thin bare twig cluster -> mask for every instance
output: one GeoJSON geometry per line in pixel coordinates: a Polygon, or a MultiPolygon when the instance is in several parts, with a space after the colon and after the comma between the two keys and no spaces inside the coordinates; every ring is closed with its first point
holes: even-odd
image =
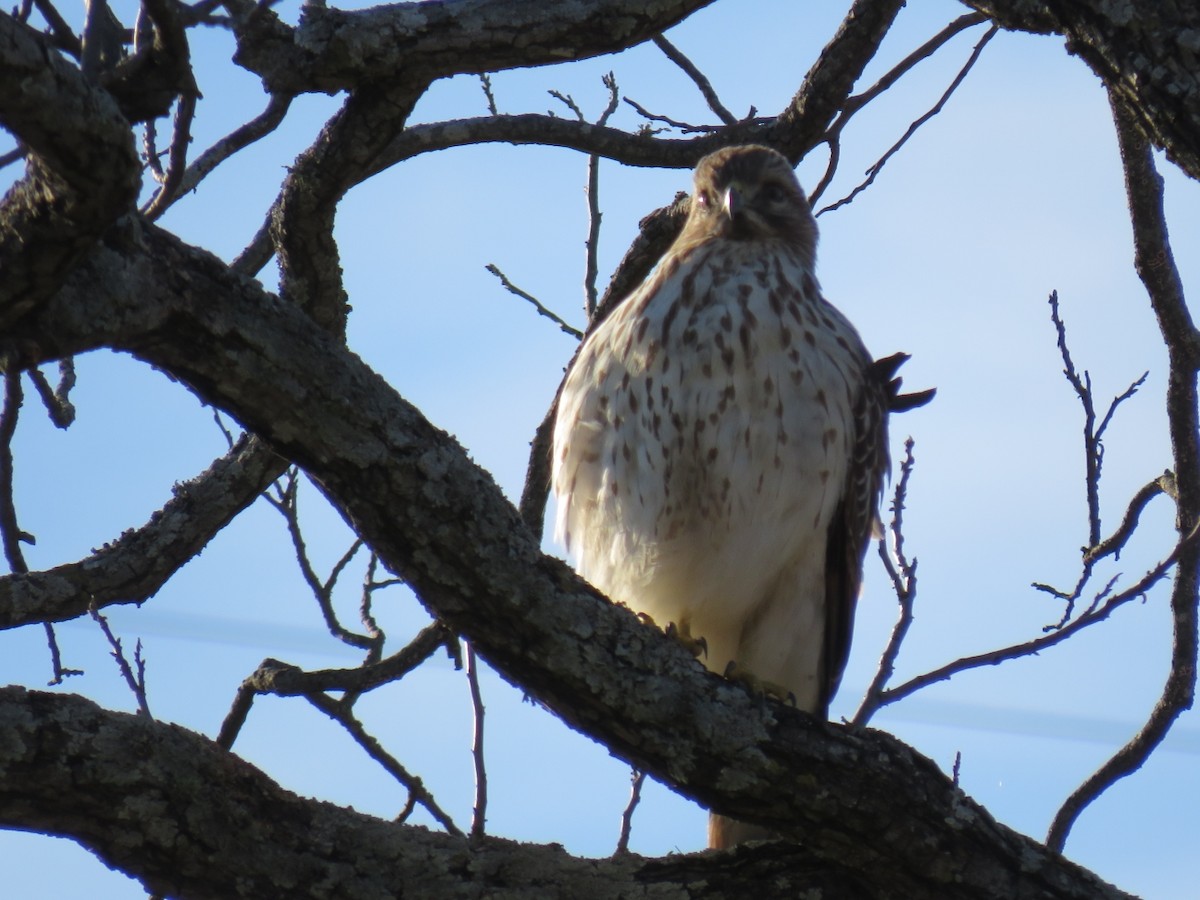
{"type": "MultiPolygon", "coordinates": [[[[34,267],[12,267],[11,243],[0,245],[7,267],[0,283],[0,329],[5,329],[5,395],[0,417],[0,538],[10,570],[4,588],[28,601],[0,610],[5,627],[40,623],[46,632],[54,681],[79,673],[62,662],[53,623],[89,612],[95,619],[145,720],[150,717],[141,641],[130,662],[102,610],[115,603],[144,603],[233,518],[262,495],[282,517],[302,577],[332,638],[363,653],[359,666],[311,671],[268,658],[240,685],[215,743],[231,749],[259,696],[302,697],[347,733],[365,754],[408,791],[398,822],[422,807],[449,835],[479,837],[485,833],[488,800],[479,655],[506,645],[455,620],[468,642],[436,620],[391,654],[377,615],[380,592],[398,584],[404,553],[382,550],[390,523],[369,522],[324,574],[313,561],[302,526],[297,463],[319,468],[324,458],[302,444],[287,460],[275,454],[292,446],[286,433],[236,437],[216,415],[230,450],[199,477],[180,484],[158,514],[78,562],[45,572],[30,571],[22,549],[35,539],[21,528],[14,500],[13,438],[23,400],[23,368],[56,427],[67,428],[74,419],[72,354],[99,346],[128,350],[157,365],[162,333],[90,334],[74,314],[45,329],[29,316],[66,285],[79,305],[92,296],[137,297],[149,286],[136,277],[166,258],[178,264],[159,280],[171,287],[153,298],[163,309],[195,282],[243,285],[273,259],[280,265],[280,307],[302,311],[331,343],[343,342],[349,305],[333,228],[339,202],[352,187],[405,160],[452,147],[498,141],[561,146],[585,155],[588,222],[582,282],[588,328],[593,326],[645,276],[677,233],[690,201],[682,194],[649,215],[604,293],[599,290],[600,161],[683,169],[720,145],[749,142],[770,143],[796,162],[824,144],[830,159],[812,199],[823,197],[837,174],[848,124],[867,106],[959,34],[988,20],[982,12],[959,16],[863,90],[852,92],[904,4],[899,0],[857,0],[789,102],[772,115],[735,116],[701,68],[660,32],[702,4],[681,4],[636,35],[598,36],[594,23],[490,20],[480,33],[494,36],[478,54],[449,53],[413,19],[392,23],[412,41],[378,41],[378,21],[314,3],[293,27],[271,5],[245,0],[202,0],[191,5],[145,0],[127,28],[104,0],[90,2],[79,33],[49,0],[23,0],[1,22],[5,52],[38,62],[0,85],[43,75],[43,95],[60,97],[53,121],[15,95],[1,98],[19,146],[0,156],[0,168],[28,159],[28,175],[4,200],[28,246],[45,250],[34,267]],[[356,703],[425,664],[442,647],[465,666],[475,724],[471,742],[476,788],[472,824],[461,829],[422,781],[373,736],[356,703]],[[254,238],[229,267],[193,251],[153,223],[246,147],[279,129],[301,93],[345,91],[345,103],[287,173],[254,238]],[[605,77],[606,105],[593,120],[568,93],[549,93],[572,114],[500,113],[493,70],[558,62],[564,46],[581,56],[611,51],[649,40],[693,83],[716,121],[690,124],[621,96],[614,74],[605,77]],[[203,99],[191,58],[188,30],[201,25],[229,30],[238,44],[236,61],[264,79],[266,108],[194,157],[191,134],[203,99]],[[488,114],[450,121],[412,122],[413,111],[433,80],[458,74],[478,75],[488,114]],[[353,565],[363,568],[353,625],[348,625],[338,590],[353,565]],[[630,128],[616,127],[623,101],[640,119],[630,128]],[[47,359],[60,361],[57,386],[36,366],[47,359]],[[157,121],[171,117],[169,143],[160,147],[157,121]],[[124,271],[111,290],[99,275],[124,271]],[[356,29],[369,29],[372,41],[355,42],[356,29]],[[10,341],[7,328],[27,330],[10,341]]],[[[1142,386],[1145,375],[1098,413],[1089,376],[1074,369],[1054,294],[1050,302],[1066,374],[1084,409],[1088,533],[1079,580],[1070,591],[1040,586],[1065,604],[1061,619],[1031,641],[959,660],[889,687],[914,614],[918,563],[905,548],[903,525],[914,461],[912,440],[906,445],[879,554],[899,602],[899,618],[854,723],[864,725],[879,708],[960,672],[1045,650],[1092,626],[1174,574],[1170,600],[1175,630],[1169,680],[1143,728],[1065,803],[1050,830],[1049,845],[1060,850],[1077,815],[1113,782],[1141,765],[1193,700],[1196,665],[1196,601],[1200,564],[1200,452],[1196,438],[1196,376],[1200,339],[1187,311],[1162,217],[1161,189],[1144,131],[1153,123],[1124,106],[1128,85],[1113,87],[1114,118],[1124,157],[1138,262],[1171,359],[1167,403],[1175,457],[1171,471],[1149,480],[1130,500],[1119,527],[1103,538],[1099,498],[1104,436],[1116,409],[1142,386]],[[1099,560],[1117,557],[1136,531],[1141,513],[1160,494],[1177,505],[1177,541],[1150,570],[1128,584],[1115,577],[1081,603],[1099,560]]],[[[862,182],[820,213],[841,209],[874,182],[887,164],[959,89],[998,27],[988,26],[941,97],[880,155],[862,182]]],[[[540,533],[547,482],[545,425],[536,438],[520,513],[530,531],[540,533]]],[[[168,372],[246,421],[254,418],[208,369],[164,365],[168,372]]],[[[236,357],[238,305],[215,293],[191,309],[231,317],[208,326],[236,357]]],[[[586,334],[489,265],[502,286],[577,339],[586,334]]],[[[635,771],[617,849],[626,852],[646,772],[635,771]]],[[[431,483],[444,460],[431,451],[414,463],[431,483]]],[[[421,600],[453,611],[454,591],[427,590],[421,600]]],[[[537,686],[564,710],[554,682],[537,686]]],[[[560,591],[569,577],[549,568],[560,591]]]]}
{"type": "MultiPolygon", "coordinates": [[[[463,834],[451,817],[439,804],[421,780],[387,750],[355,713],[355,705],[363,696],[394,683],[428,660],[441,647],[448,649],[460,669],[464,666],[457,640],[441,624],[430,624],[402,649],[384,658],[385,635],[372,612],[376,592],[404,583],[398,578],[378,578],[379,558],[370,552],[360,590],[358,612],[363,634],[343,625],[335,607],[335,589],[341,576],[364,545],[360,538],[353,541],[324,578],[318,576],[307,550],[297,500],[300,476],[294,467],[263,496],[284,517],[298,567],[319,608],[330,634],[345,644],[365,652],[360,667],[336,670],[305,671],[274,659],[266,659],[241,685],[217,737],[218,745],[231,749],[252,708],[255,698],[261,695],[300,696],[343,728],[364,752],[407,790],[408,800],[395,819],[405,822],[419,804],[451,834],[463,834]]],[[[479,689],[478,668],[473,651],[468,644],[466,666],[476,724],[473,750],[479,798],[471,834],[482,834],[486,803],[486,773],[483,761],[483,705],[479,689]]]]}

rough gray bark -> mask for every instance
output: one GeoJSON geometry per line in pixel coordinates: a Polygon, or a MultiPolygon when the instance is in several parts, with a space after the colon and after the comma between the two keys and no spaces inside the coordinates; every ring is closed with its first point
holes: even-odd
{"type": "MultiPolygon", "coordinates": [[[[803,842],[808,854],[832,868],[851,868],[882,897],[1117,896],[1122,895],[1038,844],[996,823],[925,759],[884,734],[817,723],[795,710],[754,698],[742,687],[711,676],[687,653],[599,596],[559,561],[545,557],[488,475],[468,461],[464,451],[302,312],[229,273],[222,263],[149,225],[132,241],[145,252],[134,260],[103,248],[57,297],[24,321],[16,342],[50,357],[111,342],[187,381],[202,397],[228,410],[279,452],[303,465],[356,530],[449,627],[464,634],[499,672],[537,697],[568,722],[700,802],[743,819],[761,822],[803,842]],[[105,291],[96,291],[95,271],[105,271],[105,291]]],[[[123,868],[143,874],[164,849],[157,849],[138,864],[123,857],[123,868]]],[[[27,808],[7,809],[0,803],[2,820],[17,823],[27,808]]],[[[105,834],[80,836],[104,855],[105,834]]],[[[191,847],[175,844],[184,871],[191,847]]],[[[24,781],[28,775],[9,765],[6,776],[24,781]]]]}
{"type": "Polygon", "coordinates": [[[155,594],[175,573],[182,563],[193,558],[210,540],[282,473],[286,464],[257,438],[245,438],[194,480],[176,485],[173,497],[141,527],[127,531],[85,559],[48,570],[0,577],[0,628],[10,628],[32,623],[65,621],[87,613],[90,603],[102,607],[115,603],[141,603],[155,594]]]}
{"type": "Polygon", "coordinates": [[[1193,178],[1200,178],[1200,26],[1200,8],[1190,0],[1125,0],[1119,3],[1096,0],[964,0],[1005,28],[1042,33],[1057,33],[1066,38],[1068,51],[1081,57],[1131,111],[1154,144],[1193,178]]]}
{"type": "MultiPolygon", "coordinates": [[[[257,72],[278,100],[296,92],[350,90],[348,101],[288,177],[259,240],[232,268],[140,218],[133,207],[141,178],[130,125],[185,89],[186,48],[170,9],[151,2],[161,39],[96,82],[61,56],[55,41],[0,13],[0,121],[30,153],[29,173],[0,203],[0,357],[10,372],[96,347],[125,350],[179,378],[258,436],[186,487],[147,524],[78,564],[0,579],[0,627],[61,620],[96,605],[145,600],[254,497],[285,459],[303,465],[355,529],[444,622],[468,638],[500,672],[617,754],[721,812],[768,825],[802,842],[662,861],[573,859],[555,848],[467,841],[297,798],[213,743],[179,728],[105,711],[80,698],[0,690],[0,824],[70,836],[159,892],[180,896],[255,897],[301,892],[314,896],[773,896],[816,888],[838,897],[1124,897],[1048,849],[995,822],[928,761],[885,734],[819,723],[710,675],[684,652],[603,599],[558,561],[544,557],[516,511],[456,444],[358,360],[341,340],[347,306],[332,229],[338,203],[348,188],[403,158],[461,142],[506,141],[557,144],[639,165],[688,165],[717,144],[754,139],[773,143],[797,160],[820,141],[901,5],[859,0],[788,106],[766,122],[736,123],[717,136],[671,141],[542,116],[503,116],[411,127],[407,117],[429,82],[446,75],[583,58],[645,41],[704,2],[567,2],[548,4],[497,0],[401,4],[353,13],[311,6],[296,29],[251,0],[228,0],[240,63],[257,72]],[[273,254],[282,265],[282,300],[247,278],[273,254]]],[[[1150,132],[1193,176],[1200,172],[1194,94],[1180,79],[1197,69],[1190,38],[1170,25],[1194,24],[1190,5],[1161,4],[1139,21],[1113,19],[1106,3],[996,3],[974,3],[1010,27],[1058,29],[1125,98],[1150,132]]],[[[670,209],[651,222],[624,277],[635,280],[673,235],[670,209]]]]}
{"type": "MultiPolygon", "coordinates": [[[[845,900],[879,897],[950,896],[900,880],[884,892],[853,865],[823,860],[800,845],[779,843],[720,854],[696,854],[655,861],[633,856],[594,860],[573,858],[557,846],[524,845],[494,838],[472,841],[414,827],[400,826],[329,804],[303,799],[279,788],[267,776],[189,731],[131,715],[105,711],[83,698],[0,688],[0,763],[15,774],[4,787],[4,818],[19,815],[25,826],[86,840],[107,863],[138,875],[151,890],[173,896],[224,898],[294,896],[361,900],[402,896],[440,898],[742,898],[754,882],[768,886],[764,896],[795,897],[815,889],[845,900]]],[[[1053,885],[1053,868],[1045,890],[958,895],[1021,897],[1124,897],[1093,882],[1084,893],[1064,893],[1053,885]]]]}

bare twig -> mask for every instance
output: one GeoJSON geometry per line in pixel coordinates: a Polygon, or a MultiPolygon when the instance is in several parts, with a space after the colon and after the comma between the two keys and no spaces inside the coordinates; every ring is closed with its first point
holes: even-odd
{"type": "Polygon", "coordinates": [[[1152,498],[1160,494],[1169,492],[1168,486],[1173,484],[1173,475],[1169,472],[1140,488],[1131,500],[1120,524],[1115,532],[1108,538],[1087,549],[1084,556],[1085,564],[1092,564],[1112,554],[1115,559],[1119,559],[1121,551],[1136,528],[1141,513],[1152,498]]]}
{"type": "MultiPolygon", "coordinates": [[[[12,446],[23,398],[19,370],[4,373],[4,401],[0,413],[0,541],[11,572],[22,575],[29,571],[21,545],[36,543],[34,536],[22,530],[18,524],[14,498],[14,464],[12,446]]],[[[55,631],[51,622],[43,622],[52,664],[52,679],[50,685],[60,684],[66,677],[83,674],[82,670],[63,667],[55,631]]]]}
{"type": "Polygon", "coordinates": [[[83,669],[63,667],[62,663],[61,654],[53,624],[49,622],[44,622],[43,626],[51,659],[53,676],[47,685],[52,686],[60,684],[68,677],[86,674],[83,669]]]}
{"type": "Polygon", "coordinates": [[[1082,380],[1077,371],[1067,345],[1065,325],[1060,315],[1057,291],[1052,291],[1049,297],[1052,320],[1056,330],[1058,345],[1064,366],[1063,373],[1077,394],[1085,414],[1085,452],[1089,547],[1100,541],[1100,521],[1098,491],[1102,454],[1097,448],[1094,440],[1095,422],[1095,412],[1091,389],[1090,373],[1085,370],[1082,380]]]}
{"type": "Polygon", "coordinates": [[[690,77],[704,97],[710,108],[724,124],[729,125],[735,124],[738,120],[721,102],[710,82],[688,57],[679,50],[662,34],[653,38],[654,42],[664,54],[690,77]]]}
{"type": "Polygon", "coordinates": [[[275,131],[284,119],[294,97],[288,94],[271,94],[266,110],[219,140],[197,157],[195,161],[186,168],[173,194],[164,200],[164,208],[196,188],[198,184],[222,163],[244,148],[275,131]]]}
{"type": "Polygon", "coordinates": [[[11,447],[24,397],[19,372],[11,371],[4,374],[5,394],[3,408],[0,412],[0,538],[10,570],[21,574],[29,572],[20,543],[34,544],[37,539],[20,528],[17,521],[14,499],[14,462],[11,447]]]}
{"type": "Polygon", "coordinates": [[[829,129],[826,141],[829,147],[830,155],[826,170],[817,186],[811,193],[810,202],[814,204],[827,188],[836,173],[840,157],[840,138],[843,130],[856,113],[883,93],[920,62],[933,56],[935,52],[960,32],[986,20],[984,15],[977,13],[968,13],[956,19],[894,66],[869,88],[847,99],[829,129]]]}
{"type": "Polygon", "coordinates": [[[902,137],[886,151],[881,158],[868,169],[866,179],[853,189],[847,196],[817,212],[817,216],[837,209],[850,203],[864,190],[872,184],[890,158],[897,153],[922,125],[938,114],[974,66],[986,45],[999,30],[998,26],[993,25],[983,36],[977,44],[966,62],[949,86],[932,108],[912,122],[902,137]]]}
{"type": "Polygon", "coordinates": [[[955,36],[965,30],[987,21],[987,17],[981,13],[973,12],[961,16],[951,22],[935,35],[909,54],[868,88],[861,93],[848,98],[844,108],[849,112],[857,111],[885,92],[918,63],[933,56],[933,54],[955,36]]]}
{"type": "Polygon", "coordinates": [[[578,339],[582,339],[583,333],[569,324],[531,295],[514,285],[500,269],[494,264],[488,264],[485,269],[498,278],[505,289],[533,305],[539,314],[549,319],[559,326],[560,330],[578,339]]]}
{"type": "Polygon", "coordinates": [[[439,647],[448,645],[454,638],[442,624],[433,623],[422,630],[400,651],[376,663],[351,668],[318,670],[306,672],[297,667],[271,659],[265,660],[240,686],[219,732],[217,743],[227,749],[231,748],[252,706],[254,697],[260,694],[271,694],[277,696],[295,696],[318,692],[341,691],[348,697],[356,697],[376,688],[397,681],[426,661],[439,647]]]}
{"type": "Polygon", "coordinates": [[[219,409],[215,407],[212,409],[214,423],[224,438],[229,449],[233,448],[235,442],[235,438],[231,429],[226,425],[219,409]]]}
{"type": "Polygon", "coordinates": [[[145,676],[145,664],[142,655],[142,645],[139,638],[135,648],[135,656],[136,674],[124,655],[122,642],[113,632],[106,618],[94,603],[89,608],[90,615],[100,627],[111,648],[111,655],[116,662],[122,677],[134,695],[138,705],[138,714],[153,719],[149,709],[146,693],[145,676]]]}
{"type": "MultiPolygon", "coordinates": [[[[726,130],[726,125],[701,125],[684,122],[664,115],[653,113],[629,97],[625,97],[623,101],[630,106],[639,114],[651,122],[658,122],[686,134],[715,134],[726,130]]],[[[772,118],[750,119],[756,124],[765,124],[770,122],[772,118]]],[[[658,129],[649,133],[658,133],[658,129]]]]}
{"type": "Polygon", "coordinates": [[[26,150],[21,146],[17,146],[16,148],[0,155],[0,169],[5,167],[24,158],[26,154],[26,150]]]}
{"type": "Polygon", "coordinates": [[[485,712],[479,682],[478,664],[473,645],[466,641],[466,672],[469,686],[473,712],[472,754],[475,778],[475,801],[470,834],[472,838],[482,837],[485,833],[487,805],[488,800],[487,777],[484,753],[484,722],[485,712]]]}
{"type": "Polygon", "coordinates": [[[355,716],[343,705],[322,693],[306,694],[306,699],[314,706],[339,723],[371,758],[380,764],[388,773],[405,787],[413,799],[427,810],[445,829],[449,834],[460,837],[464,835],[425,787],[421,779],[411,773],[382,747],[378,740],[368,733],[355,716]]]}
{"type": "Polygon", "coordinates": [[[58,12],[50,0],[33,0],[34,5],[49,25],[55,46],[79,60],[82,55],[82,43],[72,28],[58,12]]]}
{"type": "Polygon", "coordinates": [[[1122,159],[1134,236],[1135,266],[1149,296],[1170,359],[1166,407],[1174,459],[1174,485],[1177,501],[1176,526],[1183,537],[1176,551],[1179,562],[1171,597],[1173,638],[1170,669],[1160,697],[1140,730],[1066,799],[1050,826],[1046,842],[1051,849],[1061,851],[1078,815],[1115,782],[1139,769],[1164,739],[1182,712],[1192,707],[1197,679],[1197,631],[1200,588],[1200,551],[1192,540],[1200,526],[1200,444],[1196,374],[1200,366],[1200,336],[1192,322],[1169,240],[1163,206],[1162,180],[1157,172],[1151,147],[1136,123],[1136,116],[1110,87],[1109,94],[1122,159]]]}
{"type": "Polygon", "coordinates": [[[480,73],[481,86],[485,96],[488,110],[491,115],[498,115],[498,109],[492,89],[492,83],[488,73],[480,73]]]}
{"type": "Polygon", "coordinates": [[[149,119],[142,125],[142,158],[146,167],[151,173],[155,180],[161,184],[165,179],[165,174],[159,158],[160,154],[157,148],[157,129],[156,120],[149,119]]]}
{"type": "Polygon", "coordinates": [[[1174,566],[1182,553],[1193,548],[1196,543],[1197,529],[1182,538],[1169,554],[1153,567],[1137,582],[1116,594],[1108,595],[1102,604],[1073,619],[1062,627],[1035,639],[973,656],[959,659],[881,693],[878,706],[888,705],[931,685],[948,679],[961,672],[987,665],[995,665],[1009,660],[1037,654],[1063,641],[1079,631],[1107,619],[1116,609],[1132,600],[1144,597],[1174,566]]]}
{"type": "Polygon", "coordinates": [[[66,429],[75,421],[76,409],[69,399],[69,395],[76,382],[73,358],[67,357],[59,361],[60,379],[57,389],[52,389],[44,374],[37,368],[29,370],[29,374],[53,424],[60,429],[66,429]]]}
{"type": "MultiPolygon", "coordinates": [[[[588,179],[586,193],[588,205],[589,228],[585,244],[585,275],[584,279],[585,299],[585,314],[589,320],[594,315],[597,304],[598,294],[596,283],[598,275],[598,245],[602,214],[599,208],[599,179],[600,155],[591,153],[588,160],[588,179]]],[[[601,127],[605,126],[617,107],[619,100],[618,87],[614,76],[611,71],[602,79],[609,92],[609,103],[595,124],[601,127]]]]}
{"type": "Polygon", "coordinates": [[[1052,291],[1049,297],[1052,321],[1056,330],[1057,342],[1063,362],[1063,373],[1079,398],[1084,414],[1085,487],[1088,524],[1088,543],[1083,549],[1083,567],[1075,586],[1069,593],[1039,582],[1033,583],[1035,588],[1066,601],[1062,617],[1055,627],[1060,627],[1073,616],[1075,604],[1092,576],[1094,562],[1101,557],[1092,551],[1101,543],[1101,522],[1099,490],[1102,473],[1104,453],[1103,435],[1119,405],[1134,395],[1149,375],[1148,371],[1112,400],[1101,422],[1097,426],[1093,387],[1089,373],[1086,369],[1081,377],[1076,368],[1067,344],[1065,325],[1060,315],[1057,291],[1052,291]]]}
{"type": "Polygon", "coordinates": [[[892,537],[895,563],[889,555],[885,536],[878,541],[878,551],[891,581],[899,606],[899,615],[888,643],[882,655],[874,677],[851,724],[864,726],[880,706],[886,685],[894,673],[895,662],[914,617],[917,560],[908,561],[904,549],[903,520],[908,484],[915,462],[913,454],[914,441],[910,436],[905,443],[905,456],[900,469],[901,473],[896,485],[891,508],[893,515],[888,530],[892,537]]]}
{"type": "Polygon", "coordinates": [[[352,646],[370,651],[381,642],[379,636],[366,636],[351,631],[342,626],[333,607],[333,591],[342,572],[363,545],[362,539],[356,539],[334,566],[327,578],[323,582],[316,573],[308,556],[306,545],[300,525],[297,501],[298,483],[298,471],[293,467],[286,473],[284,486],[275,485],[275,497],[269,492],[262,495],[285,519],[302,575],[317,601],[326,625],[331,635],[352,646]]]}
{"type": "Polygon", "coordinates": [[[360,619],[366,632],[373,642],[373,646],[369,650],[365,663],[372,664],[378,662],[387,636],[380,627],[372,612],[373,599],[375,591],[403,582],[399,579],[375,580],[379,562],[377,554],[371,551],[363,580],[360,607],[360,619]]]}
{"type": "MultiPolygon", "coordinates": [[[[557,99],[572,111],[580,122],[586,121],[581,109],[571,95],[564,94],[559,91],[551,89],[547,92],[556,99],[557,99]]],[[[551,110],[549,115],[554,115],[551,110]]]]}
{"type": "Polygon", "coordinates": [[[193,83],[190,89],[178,97],[172,141],[168,156],[168,166],[159,189],[142,211],[148,220],[153,221],[159,218],[179,194],[178,190],[183,178],[186,167],[187,148],[191,141],[190,127],[194,117],[197,99],[200,94],[193,83]]]}
{"type": "Polygon", "coordinates": [[[646,776],[645,772],[633,769],[631,773],[631,792],[629,800],[622,813],[619,837],[615,851],[617,855],[628,853],[628,848],[631,831],[633,814],[640,801],[641,793],[646,776]]]}

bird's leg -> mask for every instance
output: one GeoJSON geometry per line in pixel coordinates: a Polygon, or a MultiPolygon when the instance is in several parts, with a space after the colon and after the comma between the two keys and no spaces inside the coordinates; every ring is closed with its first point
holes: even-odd
{"type": "Polygon", "coordinates": [[[784,703],[796,706],[796,699],[794,693],[785,686],[758,677],[748,670],[739,667],[736,661],[731,660],[726,667],[724,674],[725,678],[745,684],[754,694],[769,695],[784,703]]]}

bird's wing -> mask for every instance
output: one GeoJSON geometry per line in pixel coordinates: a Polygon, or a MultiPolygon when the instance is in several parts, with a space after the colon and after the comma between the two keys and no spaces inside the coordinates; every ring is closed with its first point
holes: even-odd
{"type": "Polygon", "coordinates": [[[887,427],[890,375],[876,363],[865,366],[862,388],[856,399],[854,413],[855,435],[841,499],[829,527],[826,550],[826,605],[823,665],[823,703],[824,713],[837,690],[849,655],[856,603],[860,591],[864,556],[878,521],[878,509],[884,477],[889,465],[887,427]]]}

